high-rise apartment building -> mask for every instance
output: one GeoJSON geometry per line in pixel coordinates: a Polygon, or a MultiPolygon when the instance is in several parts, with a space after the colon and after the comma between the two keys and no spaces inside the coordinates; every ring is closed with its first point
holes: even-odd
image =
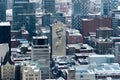
{"type": "Polygon", "coordinates": [[[6,21],[6,0],[0,0],[0,21],[6,21]]]}
{"type": "Polygon", "coordinates": [[[41,76],[42,80],[47,79],[51,78],[50,77],[50,47],[48,43],[48,38],[45,36],[34,36],[33,38],[32,53],[32,61],[39,61],[41,73],[41,76]]]}
{"type": "Polygon", "coordinates": [[[54,13],[55,11],[55,0],[42,0],[42,5],[43,9],[45,12],[46,13],[54,13]]]}
{"type": "Polygon", "coordinates": [[[35,20],[36,22],[35,17],[35,3],[29,2],[29,0],[14,0],[13,5],[13,29],[17,30],[22,28],[20,27],[24,27],[23,26],[29,31],[30,35],[34,33],[35,31],[35,20]]]}
{"type": "Polygon", "coordinates": [[[118,0],[101,0],[101,13],[103,17],[108,17],[111,11],[118,8],[118,0]]]}

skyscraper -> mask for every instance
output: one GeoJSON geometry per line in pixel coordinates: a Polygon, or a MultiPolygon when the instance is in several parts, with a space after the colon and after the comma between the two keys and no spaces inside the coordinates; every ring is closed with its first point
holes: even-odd
{"type": "Polygon", "coordinates": [[[103,17],[108,17],[111,11],[118,8],[118,0],[101,0],[101,13],[103,17]]]}
{"type": "Polygon", "coordinates": [[[79,15],[83,17],[88,16],[89,10],[90,0],[72,0],[73,6],[72,7],[73,11],[73,15],[79,15]]]}
{"type": "Polygon", "coordinates": [[[72,10],[73,14],[72,12],[72,28],[73,28],[77,29],[81,31],[82,30],[81,23],[81,19],[83,18],[87,18],[88,16],[89,10],[90,0],[72,0],[73,5],[72,8],[73,12],[72,10]]]}
{"type": "Polygon", "coordinates": [[[10,48],[10,42],[11,44],[10,40],[11,40],[10,32],[11,28],[10,30],[11,26],[9,22],[0,22],[0,44],[4,43],[8,43],[9,45],[9,50],[10,48]]]}
{"type": "Polygon", "coordinates": [[[51,78],[50,77],[50,47],[48,43],[48,38],[45,36],[34,36],[33,38],[32,53],[32,61],[38,61],[40,64],[40,69],[42,73],[41,72],[42,77],[41,75],[42,79],[42,80],[47,79],[51,78]]]}
{"type": "Polygon", "coordinates": [[[0,0],[0,21],[6,21],[6,8],[5,1],[7,0],[0,0]]]}
{"type": "Polygon", "coordinates": [[[54,13],[55,11],[55,0],[42,0],[43,9],[45,12],[46,13],[54,13]]]}
{"type": "Polygon", "coordinates": [[[55,13],[51,14],[47,13],[48,14],[44,14],[42,17],[42,26],[44,27],[48,27],[49,28],[51,24],[52,24],[56,21],[59,21],[65,24],[66,23],[65,19],[65,15],[64,17],[63,13],[55,13]]]}
{"type": "Polygon", "coordinates": [[[24,26],[29,32],[31,34],[33,34],[35,31],[35,20],[36,22],[35,17],[35,3],[28,2],[30,1],[28,0],[14,0],[13,7],[13,29],[17,30],[24,26]]]}

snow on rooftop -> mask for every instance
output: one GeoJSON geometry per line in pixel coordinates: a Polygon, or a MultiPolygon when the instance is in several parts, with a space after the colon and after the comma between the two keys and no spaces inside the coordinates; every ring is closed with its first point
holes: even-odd
{"type": "Polygon", "coordinates": [[[0,26],[10,26],[10,22],[0,22],[0,26]]]}

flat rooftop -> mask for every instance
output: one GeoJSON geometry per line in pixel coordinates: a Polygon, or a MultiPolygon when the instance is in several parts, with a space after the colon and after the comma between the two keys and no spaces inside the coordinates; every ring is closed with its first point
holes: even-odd
{"type": "Polygon", "coordinates": [[[10,22],[0,22],[0,26],[10,26],[10,22]]]}

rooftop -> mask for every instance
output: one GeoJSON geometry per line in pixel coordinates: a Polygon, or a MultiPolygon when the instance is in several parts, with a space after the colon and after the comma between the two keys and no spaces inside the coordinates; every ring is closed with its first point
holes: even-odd
{"type": "Polygon", "coordinates": [[[76,49],[85,50],[93,50],[93,48],[87,44],[69,44],[66,46],[71,47],[75,47],[76,49]]]}
{"type": "Polygon", "coordinates": [[[10,26],[10,22],[0,22],[0,26],[10,26]]]}
{"type": "Polygon", "coordinates": [[[47,39],[47,36],[33,36],[33,39],[47,39]]]}

